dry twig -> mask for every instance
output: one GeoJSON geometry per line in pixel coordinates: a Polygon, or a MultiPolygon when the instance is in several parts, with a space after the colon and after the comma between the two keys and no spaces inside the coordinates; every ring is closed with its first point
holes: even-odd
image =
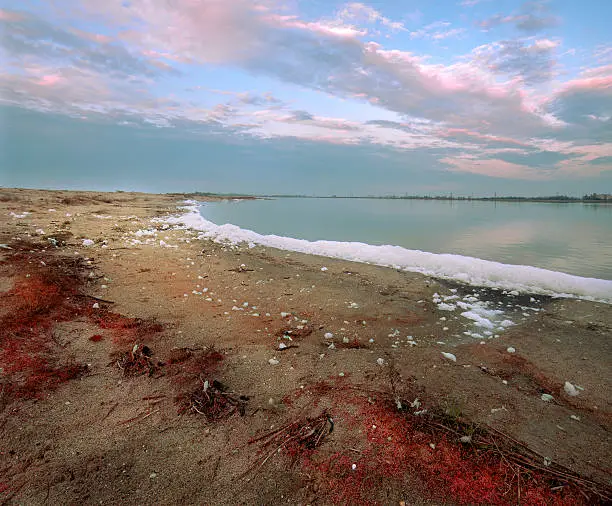
{"type": "Polygon", "coordinates": [[[250,440],[248,444],[260,443],[262,450],[273,447],[259,463],[257,469],[261,468],[272,456],[285,450],[295,458],[302,452],[315,450],[322,445],[326,436],[333,432],[334,426],[333,418],[324,411],[322,414],[314,418],[309,418],[292,422],[280,428],[265,434],[257,438],[250,440]]]}
{"type": "Polygon", "coordinates": [[[201,385],[185,398],[179,399],[180,406],[179,413],[183,413],[189,411],[203,415],[210,421],[215,421],[227,418],[238,411],[242,417],[246,413],[247,396],[226,392],[222,384],[216,380],[211,383],[207,380],[203,380],[201,385]]]}
{"type": "Polygon", "coordinates": [[[146,373],[150,376],[155,372],[156,367],[151,358],[152,352],[147,346],[140,346],[136,344],[131,351],[124,353],[117,359],[116,364],[123,372],[123,376],[138,376],[146,373]]]}

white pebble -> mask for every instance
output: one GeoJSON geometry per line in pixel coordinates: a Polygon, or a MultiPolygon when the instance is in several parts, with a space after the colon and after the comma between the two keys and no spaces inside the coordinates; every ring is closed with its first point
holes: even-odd
{"type": "Polygon", "coordinates": [[[455,355],[451,353],[441,352],[442,356],[447,359],[452,361],[456,363],[457,359],[455,355]]]}
{"type": "Polygon", "coordinates": [[[579,392],[575,386],[571,383],[567,381],[566,381],[564,385],[564,390],[567,395],[571,396],[575,396],[579,395],[579,392]]]}

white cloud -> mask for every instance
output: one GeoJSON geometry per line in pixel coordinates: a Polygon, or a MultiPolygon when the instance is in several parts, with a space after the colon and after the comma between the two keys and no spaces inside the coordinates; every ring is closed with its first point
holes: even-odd
{"type": "Polygon", "coordinates": [[[339,20],[344,21],[366,22],[370,24],[374,24],[378,23],[389,29],[393,32],[402,31],[406,30],[402,22],[393,21],[383,15],[373,7],[360,3],[352,2],[354,3],[349,3],[339,10],[337,17],[339,20]]]}

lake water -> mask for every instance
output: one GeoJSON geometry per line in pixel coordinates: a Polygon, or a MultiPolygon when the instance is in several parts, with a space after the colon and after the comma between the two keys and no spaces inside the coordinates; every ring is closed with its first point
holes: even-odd
{"type": "Polygon", "coordinates": [[[413,249],[437,253],[452,253],[512,264],[530,265],[586,277],[612,279],[612,205],[544,203],[518,203],[470,201],[456,201],[280,198],[271,200],[224,201],[203,205],[200,213],[208,220],[218,225],[229,223],[263,234],[272,234],[310,240],[356,241],[376,245],[391,244],[413,249]]]}

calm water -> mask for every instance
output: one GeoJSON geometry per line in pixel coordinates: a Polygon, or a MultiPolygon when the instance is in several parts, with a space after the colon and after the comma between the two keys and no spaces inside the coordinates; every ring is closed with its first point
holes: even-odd
{"type": "Polygon", "coordinates": [[[217,224],[231,223],[263,234],[273,234],[311,240],[355,241],[378,245],[389,244],[438,253],[454,253],[507,263],[531,265],[581,276],[612,279],[612,205],[532,203],[508,203],[404,200],[330,199],[286,199],[244,201],[228,201],[206,204],[201,211],[205,218],[217,224]]]}

